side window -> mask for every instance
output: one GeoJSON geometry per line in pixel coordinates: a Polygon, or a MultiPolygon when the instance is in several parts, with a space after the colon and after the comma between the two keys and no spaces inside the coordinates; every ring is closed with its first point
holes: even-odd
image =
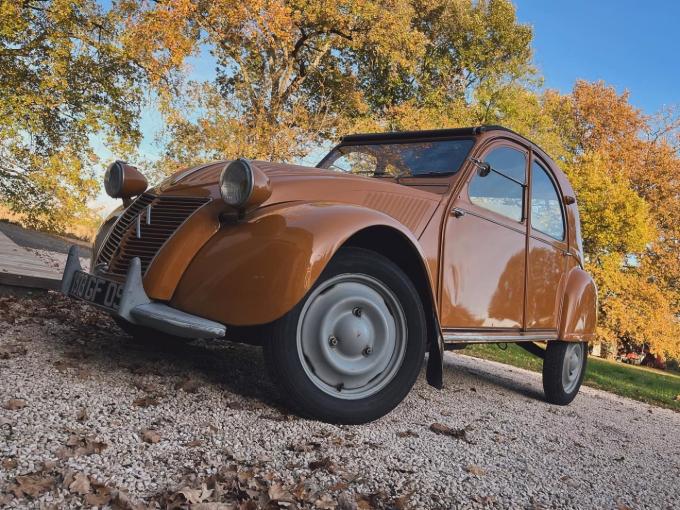
{"type": "Polygon", "coordinates": [[[563,212],[561,204],[560,196],[553,181],[547,171],[537,162],[533,161],[531,170],[532,174],[531,213],[531,223],[533,228],[546,234],[558,240],[563,240],[565,232],[563,212]]]}
{"type": "Polygon", "coordinates": [[[526,156],[523,152],[507,147],[500,147],[489,152],[483,160],[491,165],[492,170],[487,176],[475,175],[470,184],[468,190],[470,201],[479,206],[517,221],[523,221],[523,196],[526,168],[526,156]]]}

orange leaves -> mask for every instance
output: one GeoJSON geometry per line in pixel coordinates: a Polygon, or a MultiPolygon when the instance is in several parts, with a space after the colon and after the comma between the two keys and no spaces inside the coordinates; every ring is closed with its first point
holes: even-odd
{"type": "Polygon", "coordinates": [[[606,152],[625,150],[625,144],[637,142],[638,133],[647,128],[645,116],[628,102],[629,92],[619,95],[614,88],[601,81],[591,83],[580,80],[575,85],[572,94],[575,109],[574,114],[578,121],[581,148],[585,151],[605,150],[606,152]]]}
{"type": "Polygon", "coordinates": [[[680,236],[680,182],[672,177],[680,170],[680,159],[664,136],[654,136],[653,132],[670,133],[678,127],[674,118],[665,118],[668,128],[652,126],[651,119],[628,103],[628,93],[620,94],[602,82],[590,83],[579,81],[575,86],[572,95],[571,139],[564,138],[574,159],[565,168],[577,192],[583,227],[584,246],[600,291],[600,322],[598,330],[601,339],[613,344],[624,340],[640,347],[645,343],[654,353],[669,356],[680,356],[680,324],[677,318],[680,304],[680,258],[677,240],[680,236]]]}

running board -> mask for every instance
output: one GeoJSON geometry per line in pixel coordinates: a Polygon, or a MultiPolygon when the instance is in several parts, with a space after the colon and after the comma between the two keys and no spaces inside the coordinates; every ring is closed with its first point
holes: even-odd
{"type": "Polygon", "coordinates": [[[533,342],[537,342],[557,340],[557,336],[553,333],[548,333],[540,334],[536,333],[518,334],[483,334],[472,332],[458,332],[454,333],[443,333],[443,339],[445,343],[461,344],[484,343],[510,343],[533,342]]]}

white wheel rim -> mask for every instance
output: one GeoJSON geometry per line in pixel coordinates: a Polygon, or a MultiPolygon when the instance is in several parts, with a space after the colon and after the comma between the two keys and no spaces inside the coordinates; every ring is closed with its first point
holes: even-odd
{"type": "Polygon", "coordinates": [[[405,313],[396,295],[379,280],[365,274],[341,274],[327,280],[316,288],[307,299],[299,317],[297,332],[297,347],[300,361],[309,379],[315,386],[333,397],[349,400],[365,398],[377,393],[393,379],[401,366],[406,351],[407,333],[405,313]]]}
{"type": "Polygon", "coordinates": [[[565,393],[571,393],[576,387],[580,379],[581,373],[583,366],[583,347],[581,343],[570,343],[566,350],[562,370],[562,382],[565,393]]]}

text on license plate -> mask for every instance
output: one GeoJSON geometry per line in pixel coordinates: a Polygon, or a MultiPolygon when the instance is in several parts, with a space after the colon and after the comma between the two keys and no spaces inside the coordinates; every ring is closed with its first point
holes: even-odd
{"type": "Polygon", "coordinates": [[[123,284],[118,282],[107,280],[78,270],[73,276],[71,287],[69,294],[73,296],[113,310],[118,310],[123,290],[123,284]]]}

